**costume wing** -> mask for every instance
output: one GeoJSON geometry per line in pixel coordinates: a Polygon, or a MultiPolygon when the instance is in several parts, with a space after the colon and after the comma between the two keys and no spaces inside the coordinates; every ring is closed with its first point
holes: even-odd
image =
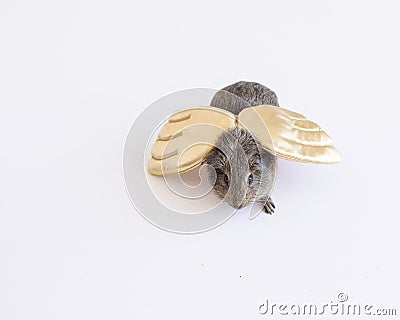
{"type": "Polygon", "coordinates": [[[148,164],[148,169],[151,174],[160,176],[170,174],[186,172],[195,168],[202,164],[206,156],[212,149],[222,132],[235,125],[235,115],[227,111],[221,109],[207,106],[209,107],[196,107],[182,110],[173,114],[159,132],[158,137],[152,149],[152,156],[148,164]]]}
{"type": "Polygon", "coordinates": [[[339,153],[332,144],[332,140],[327,133],[322,130],[317,124],[307,119],[302,115],[292,111],[278,107],[269,105],[260,105],[255,107],[243,109],[238,116],[239,125],[245,128],[254,134],[258,138],[263,148],[280,158],[296,161],[315,163],[335,163],[339,162],[341,158],[339,153]]]}

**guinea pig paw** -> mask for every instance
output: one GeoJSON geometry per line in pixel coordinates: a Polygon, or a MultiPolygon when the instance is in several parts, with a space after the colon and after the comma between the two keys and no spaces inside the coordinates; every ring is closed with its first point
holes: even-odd
{"type": "Polygon", "coordinates": [[[275,205],[271,198],[268,198],[267,202],[264,204],[263,209],[266,213],[272,215],[273,212],[274,214],[275,206],[275,205]]]}

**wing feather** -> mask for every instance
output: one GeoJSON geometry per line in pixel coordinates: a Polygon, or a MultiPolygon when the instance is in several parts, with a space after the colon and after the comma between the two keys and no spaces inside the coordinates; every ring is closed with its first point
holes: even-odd
{"type": "Polygon", "coordinates": [[[331,137],[326,132],[322,130],[318,124],[309,120],[304,116],[298,113],[285,109],[269,105],[260,105],[255,107],[244,109],[238,116],[239,125],[252,132],[261,142],[263,148],[279,157],[290,160],[295,161],[317,163],[335,163],[339,162],[341,158],[339,153],[333,145],[331,137]]]}
{"type": "Polygon", "coordinates": [[[148,169],[151,174],[158,176],[185,172],[192,170],[202,164],[207,154],[210,152],[219,136],[227,129],[235,125],[235,116],[230,112],[220,109],[212,107],[193,107],[195,108],[184,109],[173,114],[159,132],[158,137],[152,148],[152,156],[148,164],[148,169]]]}

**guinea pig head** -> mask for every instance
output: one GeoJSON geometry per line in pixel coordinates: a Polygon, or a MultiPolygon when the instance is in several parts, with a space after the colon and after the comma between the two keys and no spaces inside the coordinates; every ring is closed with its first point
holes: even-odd
{"type": "Polygon", "coordinates": [[[229,129],[221,134],[217,141],[215,146],[206,157],[206,162],[209,166],[209,179],[211,183],[214,182],[213,188],[218,197],[226,202],[234,208],[242,208],[253,202],[256,198],[262,179],[263,169],[261,149],[260,145],[249,131],[239,127],[235,127],[229,129]]]}

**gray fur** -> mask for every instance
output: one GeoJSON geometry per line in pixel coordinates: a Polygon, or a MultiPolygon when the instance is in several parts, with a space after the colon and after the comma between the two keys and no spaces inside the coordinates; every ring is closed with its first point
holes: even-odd
{"type": "MultiPolygon", "coordinates": [[[[218,138],[216,145],[206,157],[206,163],[210,165],[213,169],[210,168],[210,181],[214,181],[214,169],[216,174],[216,180],[213,188],[216,194],[222,199],[235,208],[242,208],[253,202],[261,203],[267,213],[273,213],[275,206],[269,194],[272,189],[276,164],[276,157],[261,148],[260,144],[250,132],[242,128],[236,127],[229,129],[218,138]],[[249,175],[252,174],[253,182],[249,185],[249,175]],[[225,182],[225,174],[228,178],[228,183],[225,182]]],[[[231,85],[217,92],[213,98],[211,104],[212,106],[227,110],[235,114],[248,107],[264,104],[267,104],[279,106],[276,94],[265,86],[254,82],[246,82],[242,81],[231,85]]]]}
{"type": "Polygon", "coordinates": [[[227,110],[237,115],[245,108],[265,104],[279,106],[277,95],[270,89],[256,82],[250,82],[240,81],[222,89],[215,94],[211,102],[211,106],[227,110]]]}

